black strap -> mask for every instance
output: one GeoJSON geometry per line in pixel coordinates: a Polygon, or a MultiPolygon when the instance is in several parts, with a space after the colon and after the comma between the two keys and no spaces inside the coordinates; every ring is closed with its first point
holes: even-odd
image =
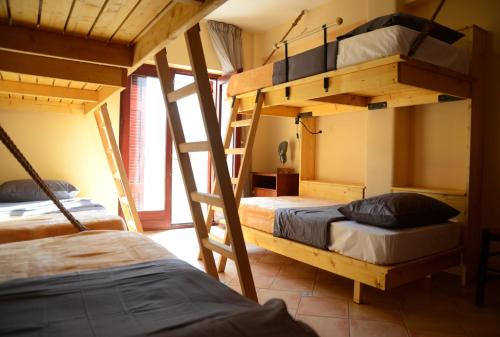
{"type": "MultiPolygon", "coordinates": [[[[328,52],[327,33],[327,25],[325,24],[322,26],[323,30],[323,38],[324,60],[324,73],[328,72],[328,52]]],[[[325,92],[328,92],[329,86],[329,81],[328,77],[325,77],[323,81],[323,85],[325,92]]]]}
{"type": "MultiPolygon", "coordinates": [[[[288,82],[289,80],[289,66],[288,47],[288,42],[286,41],[284,41],[285,49],[285,82],[288,82]]],[[[287,85],[287,87],[285,87],[285,95],[288,100],[290,97],[290,89],[287,85]]]]}

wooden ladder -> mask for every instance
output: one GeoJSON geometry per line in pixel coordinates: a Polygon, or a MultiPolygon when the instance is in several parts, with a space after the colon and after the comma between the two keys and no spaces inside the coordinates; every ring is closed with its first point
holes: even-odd
{"type": "Polygon", "coordinates": [[[200,27],[197,25],[187,31],[185,37],[195,82],[175,91],[173,87],[173,79],[168,64],[166,50],[162,49],[155,56],[157,70],[160,81],[166,107],[168,124],[174,140],[174,146],[176,150],[197,237],[206,272],[218,280],[218,275],[214,260],[213,251],[235,261],[243,295],[257,302],[257,297],[241,227],[231,182],[227,167],[225,154],[220,133],[220,129],[210,86],[209,79],[199,33],[200,27]],[[177,104],[177,101],[192,94],[197,94],[206,133],[207,141],[195,142],[186,142],[177,104]],[[202,193],[197,190],[189,154],[190,152],[209,151],[216,178],[219,183],[218,193],[202,193]],[[228,240],[231,246],[209,238],[206,222],[201,207],[201,203],[219,207],[223,210],[227,224],[228,240]]]}
{"type": "MultiPolygon", "coordinates": [[[[239,113],[240,99],[233,98],[230,118],[224,140],[225,155],[241,155],[240,166],[236,177],[231,177],[231,182],[234,187],[234,195],[236,202],[238,208],[242,195],[243,189],[251,160],[251,151],[253,146],[264,99],[264,95],[258,90],[256,96],[254,109],[251,115],[239,113]],[[248,128],[245,141],[243,147],[231,147],[235,128],[248,128]],[[245,119],[238,120],[237,116],[243,116],[245,119]]],[[[208,231],[211,236],[210,231],[214,216],[217,207],[209,206],[207,216],[206,222],[208,226],[208,231]]],[[[224,272],[227,260],[222,254],[218,266],[218,272],[224,272]]],[[[219,189],[218,179],[215,179],[212,189],[212,193],[217,193],[219,189]]],[[[230,243],[227,229],[224,234],[224,237],[221,241],[226,245],[230,243]]]]}
{"type": "Polygon", "coordinates": [[[94,112],[101,139],[112,175],[117,189],[119,201],[126,224],[129,231],[143,232],[142,225],[133,198],[123,162],[113,131],[106,103],[94,112]]]}

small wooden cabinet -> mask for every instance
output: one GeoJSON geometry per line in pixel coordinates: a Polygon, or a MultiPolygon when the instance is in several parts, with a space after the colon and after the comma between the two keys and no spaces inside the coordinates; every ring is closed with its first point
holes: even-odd
{"type": "Polygon", "coordinates": [[[298,195],[299,179],[299,173],[275,173],[251,172],[252,196],[260,197],[279,196],[289,196],[298,195]]]}

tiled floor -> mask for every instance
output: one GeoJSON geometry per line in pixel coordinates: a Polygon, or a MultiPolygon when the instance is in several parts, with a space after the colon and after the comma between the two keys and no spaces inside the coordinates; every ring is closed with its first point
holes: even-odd
{"type": "MultiPolygon", "coordinates": [[[[500,337],[500,282],[492,282],[487,291],[487,305],[483,308],[476,307],[473,303],[474,292],[472,288],[461,288],[458,277],[445,273],[438,273],[429,278],[403,286],[386,293],[373,288],[365,287],[364,297],[366,304],[358,305],[352,302],[353,282],[254,246],[249,246],[248,250],[254,278],[258,293],[259,301],[263,303],[272,298],[280,298],[284,300],[291,315],[313,327],[321,337],[445,337],[500,337]]],[[[148,234],[151,238],[160,243],[180,258],[202,269],[201,263],[196,259],[198,251],[194,231],[190,229],[182,229],[148,234]]],[[[220,275],[221,280],[235,290],[240,291],[234,263],[228,262],[226,272],[220,275]]]]}

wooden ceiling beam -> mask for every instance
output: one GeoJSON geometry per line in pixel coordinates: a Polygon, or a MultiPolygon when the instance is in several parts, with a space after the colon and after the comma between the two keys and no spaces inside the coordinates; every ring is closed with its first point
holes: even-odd
{"type": "Polygon", "coordinates": [[[117,87],[125,87],[127,82],[127,70],[124,68],[114,67],[82,62],[73,61],[20,53],[5,51],[0,51],[0,71],[7,71],[17,73],[76,81],[98,84],[117,87]]]}
{"type": "Polygon", "coordinates": [[[98,96],[98,92],[94,90],[88,90],[48,85],[1,80],[0,83],[0,93],[25,95],[41,97],[46,97],[76,100],[84,102],[97,102],[99,98],[98,96]]]}
{"type": "Polygon", "coordinates": [[[12,51],[59,58],[121,67],[130,67],[132,64],[133,48],[125,45],[116,44],[55,33],[26,28],[0,24],[0,50],[12,51]]]}
{"type": "Polygon", "coordinates": [[[132,64],[132,71],[142,64],[173,40],[193,26],[215,9],[227,0],[207,0],[201,4],[196,1],[184,1],[174,0],[169,10],[136,41],[132,64]]]}

